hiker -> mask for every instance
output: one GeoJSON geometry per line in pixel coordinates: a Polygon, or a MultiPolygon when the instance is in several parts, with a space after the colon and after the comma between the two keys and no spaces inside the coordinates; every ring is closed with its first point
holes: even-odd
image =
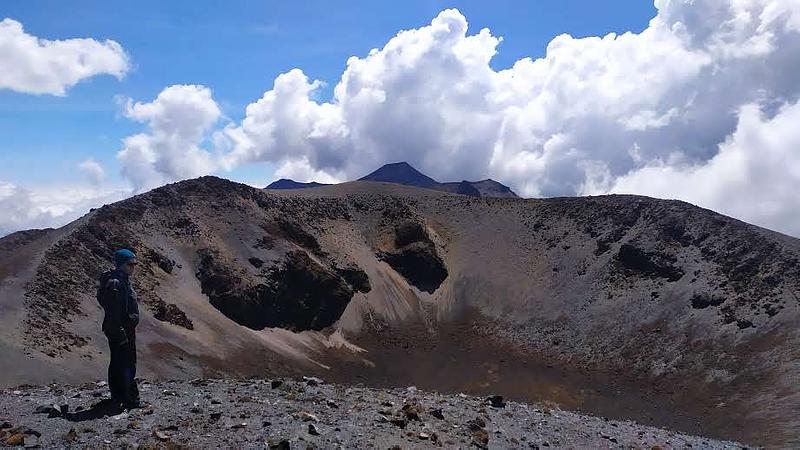
{"type": "Polygon", "coordinates": [[[135,379],[136,373],[136,360],[135,329],[139,320],[139,314],[136,294],[132,287],[130,278],[133,274],[137,263],[135,254],[129,249],[119,249],[114,254],[115,269],[101,275],[97,296],[97,299],[105,312],[102,329],[108,340],[110,351],[110,362],[108,370],[108,384],[111,392],[112,406],[117,409],[131,409],[140,407],[139,394],[135,379]]]}

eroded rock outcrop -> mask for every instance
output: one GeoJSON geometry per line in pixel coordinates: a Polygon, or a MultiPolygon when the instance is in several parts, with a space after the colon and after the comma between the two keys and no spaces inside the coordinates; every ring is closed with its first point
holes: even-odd
{"type": "Polygon", "coordinates": [[[656,252],[647,252],[631,244],[622,244],[617,255],[617,260],[621,268],[628,274],[636,274],[648,277],[659,278],[664,278],[668,281],[673,282],[678,280],[683,277],[684,271],[675,265],[675,258],[665,254],[656,252]]]}
{"type": "Polygon", "coordinates": [[[314,260],[304,251],[294,251],[287,253],[283,263],[264,269],[255,276],[229,261],[212,249],[200,249],[198,253],[199,263],[196,275],[201,284],[202,292],[208,296],[212,305],[235,322],[256,330],[272,327],[281,327],[297,331],[308,330],[320,330],[330,326],[339,318],[354,294],[354,289],[343,277],[314,260]]]}
{"type": "Polygon", "coordinates": [[[396,249],[378,253],[378,257],[384,261],[404,277],[413,285],[422,291],[433,293],[447,277],[448,272],[444,262],[437,252],[435,244],[430,238],[424,226],[416,222],[406,222],[394,228],[396,249]]]}

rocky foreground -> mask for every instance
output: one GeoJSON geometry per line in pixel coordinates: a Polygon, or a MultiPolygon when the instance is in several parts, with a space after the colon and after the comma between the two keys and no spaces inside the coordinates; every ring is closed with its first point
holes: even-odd
{"type": "Polygon", "coordinates": [[[41,447],[146,448],[214,447],[237,448],[381,448],[385,449],[443,447],[448,448],[540,448],[544,447],[599,448],[742,448],[740,444],[687,435],[625,421],[615,421],[529,404],[506,402],[500,397],[481,398],[463,395],[441,395],[412,388],[383,390],[326,384],[315,377],[301,380],[211,380],[140,382],[144,408],[114,415],[106,405],[107,388],[103,382],[74,386],[25,386],[0,392],[0,443],[9,446],[41,447]]]}

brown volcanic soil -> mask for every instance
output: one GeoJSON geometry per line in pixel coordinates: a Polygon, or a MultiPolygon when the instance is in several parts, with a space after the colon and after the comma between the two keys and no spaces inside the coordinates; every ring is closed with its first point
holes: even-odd
{"type": "MultiPolygon", "coordinates": [[[[375,366],[373,370],[359,370],[358,363],[336,366],[329,378],[342,383],[356,381],[367,385],[387,388],[408,385],[450,394],[469,392],[475,395],[496,395],[553,405],[566,409],[614,419],[634,419],[640,423],[710,437],[748,436],[749,430],[768,429],[773,425],[767,421],[754,421],[743,415],[731,415],[731,409],[719,406],[743,387],[743,383],[718,391],[716,386],[706,386],[705,380],[667,378],[648,380],[636,379],[624,371],[610,372],[575,368],[508,345],[480,332],[473,321],[464,320],[444,325],[425,343],[420,343],[420,336],[425,334],[425,330],[384,330],[363,333],[354,342],[368,351],[375,366]]],[[[759,437],[749,437],[754,442],[763,442],[759,437]]]]}
{"type": "Polygon", "coordinates": [[[94,284],[116,246],[131,246],[143,260],[135,284],[145,306],[140,335],[140,369],[146,376],[177,377],[314,373],[342,383],[362,382],[378,386],[414,384],[431,390],[500,393],[516,399],[555,403],[567,408],[756,444],[800,446],[800,373],[798,335],[800,276],[800,241],[683,203],[632,196],[613,196],[535,200],[472,197],[382,183],[353,183],[305,190],[263,191],[209,176],[170,185],[99,209],[62,229],[14,235],[0,239],[0,385],[95,379],[106,363],[105,342],[99,330],[100,311],[93,297],[94,284]]]}

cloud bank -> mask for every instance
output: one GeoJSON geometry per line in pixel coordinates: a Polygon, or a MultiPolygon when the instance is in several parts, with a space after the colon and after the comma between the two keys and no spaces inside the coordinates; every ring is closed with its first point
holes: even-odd
{"type": "Polygon", "coordinates": [[[617,178],[609,191],[616,192],[631,192],[657,197],[686,199],[755,223],[767,224],[800,237],[800,196],[797,191],[800,181],[800,103],[784,106],[771,120],[759,110],[758,105],[751,104],[741,108],[737,129],[719,148],[719,152],[707,162],[687,165],[657,162],[617,178]]]}
{"type": "Polygon", "coordinates": [[[580,38],[560,34],[550,42],[542,59],[524,58],[501,70],[490,64],[503,40],[486,29],[469,31],[467,20],[457,9],[444,10],[425,26],[400,32],[381,47],[349,59],[329,101],[319,100],[322,83],[297,68],[277,76],[271,89],[246,108],[243,119],[220,126],[221,111],[209,88],[196,85],[171,85],[150,102],[125,101],[123,115],[145,125],[145,131],[125,138],[118,154],[125,176],[137,192],[168,182],[260,162],[276,164],[276,176],[327,182],[354,179],[385,163],[406,160],[432,176],[445,180],[495,178],[525,196],[585,195],[618,192],[682,199],[750,222],[800,236],[800,223],[795,215],[800,203],[793,191],[800,181],[800,103],[800,0],[654,0],[658,12],[643,32],[580,38]]]}
{"type": "Polygon", "coordinates": [[[0,88],[30,94],[48,94],[62,96],[66,94],[67,89],[83,80],[97,75],[106,74],[121,78],[129,71],[130,63],[127,54],[117,42],[110,40],[101,42],[94,39],[86,38],[59,40],[46,40],[26,33],[21,23],[7,18],[0,22],[0,88]]]}
{"type": "Polygon", "coordinates": [[[44,228],[63,225],[87,213],[91,208],[114,202],[130,196],[131,192],[128,188],[111,187],[62,186],[52,187],[41,187],[34,189],[28,189],[9,183],[0,182],[0,237],[21,229],[44,228]]]}
{"type": "Polygon", "coordinates": [[[457,10],[444,10],[427,26],[402,32],[365,56],[350,58],[329,102],[317,101],[316,94],[320,84],[296,68],[277,77],[271,90],[247,107],[243,121],[227,126],[218,136],[225,153],[220,164],[229,168],[257,160],[279,164],[278,173],[296,173],[302,178],[353,179],[388,161],[407,160],[435,178],[451,179],[492,177],[507,183],[524,196],[542,196],[629,192],[681,198],[756,223],[800,235],[800,226],[787,216],[797,205],[788,186],[797,182],[796,167],[800,158],[796,127],[789,126],[800,92],[800,0],[715,0],[697,1],[655,0],[658,13],[643,32],[583,38],[559,35],[550,42],[544,58],[519,60],[509,68],[497,71],[489,65],[501,41],[486,28],[470,35],[466,18],[457,10]],[[768,164],[758,156],[767,151],[773,163],[768,164]]]}

